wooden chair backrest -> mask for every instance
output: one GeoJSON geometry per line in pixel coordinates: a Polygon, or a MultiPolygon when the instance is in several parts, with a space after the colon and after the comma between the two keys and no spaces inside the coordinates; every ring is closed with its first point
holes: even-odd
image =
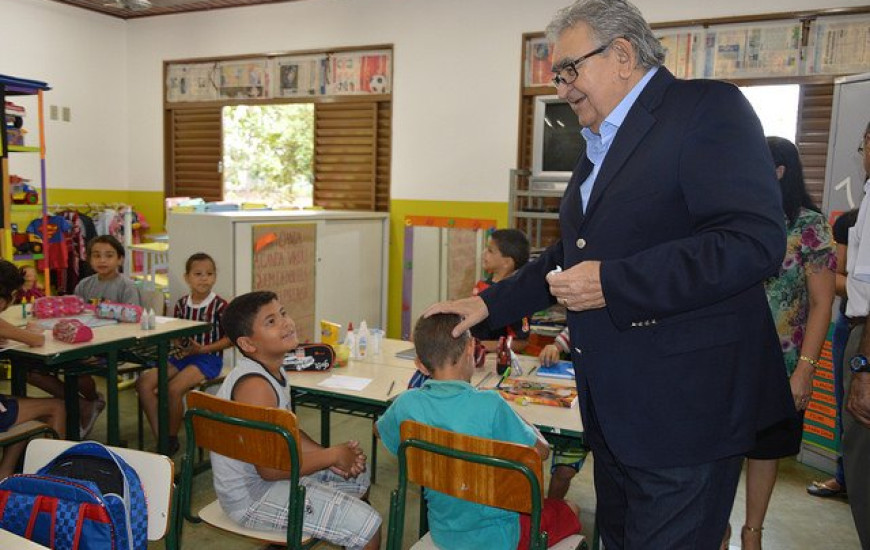
{"type": "MultiPolygon", "coordinates": [[[[418,484],[461,499],[528,514],[532,512],[531,483],[522,473],[500,467],[470,462],[462,458],[456,458],[410,446],[406,451],[407,462],[406,467],[408,480],[418,484]]],[[[400,436],[402,441],[411,439],[433,443],[443,448],[499,458],[527,466],[538,480],[538,490],[542,498],[542,459],[535,448],[518,444],[462,434],[407,420],[401,423],[400,436]]]]}
{"type": "MultiPolygon", "coordinates": [[[[289,471],[291,467],[290,453],[285,439],[277,433],[239,425],[232,425],[227,422],[196,415],[192,418],[197,445],[234,459],[264,467],[289,471]]],[[[293,436],[297,449],[297,456],[301,459],[298,424],[295,414],[285,409],[260,407],[222,399],[200,391],[190,391],[187,396],[188,410],[210,411],[234,419],[264,423],[282,427],[293,436]]]]}
{"type": "MultiPolygon", "coordinates": [[[[160,540],[166,535],[169,525],[174,479],[174,463],[168,457],[154,453],[118,447],[108,447],[122,458],[137,472],[145,494],[148,514],[148,540],[153,541],[160,540]]],[[[61,453],[79,442],[53,439],[34,439],[29,442],[26,450],[23,471],[25,473],[34,473],[44,466],[61,453]]]]}

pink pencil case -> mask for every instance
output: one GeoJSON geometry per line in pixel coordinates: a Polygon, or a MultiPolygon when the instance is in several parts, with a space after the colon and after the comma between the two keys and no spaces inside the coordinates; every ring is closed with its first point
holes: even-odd
{"type": "Polygon", "coordinates": [[[72,316],[80,314],[84,309],[85,304],[83,299],[74,295],[66,295],[64,296],[46,296],[38,298],[33,305],[33,314],[40,319],[60,317],[72,316]]]}
{"type": "Polygon", "coordinates": [[[103,301],[96,306],[95,313],[98,318],[109,319],[114,319],[121,322],[130,323],[139,322],[143,311],[142,307],[137,305],[103,301]]]}
{"type": "Polygon", "coordinates": [[[60,319],[53,327],[52,332],[55,339],[68,343],[78,343],[87,342],[93,339],[94,335],[92,329],[77,319],[60,319]]]}

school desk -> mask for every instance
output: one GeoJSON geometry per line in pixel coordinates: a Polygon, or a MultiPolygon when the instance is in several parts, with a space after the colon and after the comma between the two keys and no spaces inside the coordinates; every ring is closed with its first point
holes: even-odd
{"type": "MultiPolygon", "coordinates": [[[[120,323],[93,328],[94,338],[87,343],[69,344],[55,340],[49,330],[45,331],[45,346],[32,348],[22,344],[13,343],[0,353],[12,361],[13,369],[12,387],[14,395],[26,396],[26,376],[28,367],[37,367],[43,371],[63,371],[67,417],[67,439],[79,439],[79,427],[78,376],[82,374],[97,373],[105,376],[107,391],[107,444],[116,446],[120,445],[117,373],[118,353],[123,350],[148,345],[156,347],[156,366],[158,370],[158,449],[165,453],[169,449],[168,432],[169,415],[167,366],[170,342],[175,339],[192,336],[209,330],[211,324],[159,316],[154,330],[143,330],[138,323],[120,323]],[[106,357],[106,364],[92,365],[81,361],[94,356],[106,357]]],[[[19,326],[26,323],[21,316],[21,308],[13,307],[0,314],[4,320],[19,326]]]]}
{"type": "MultiPolygon", "coordinates": [[[[289,372],[288,377],[292,391],[294,405],[317,407],[321,414],[321,444],[327,447],[330,443],[330,413],[335,412],[375,419],[383,413],[394,398],[405,390],[416,368],[413,360],[395,357],[397,353],[414,347],[409,342],[384,338],[379,355],[362,360],[350,360],[346,367],[335,367],[325,372],[289,372]],[[319,385],[334,375],[371,379],[370,383],[361,390],[329,388],[319,385]]],[[[583,442],[583,428],[578,407],[564,408],[534,404],[522,405],[511,403],[512,407],[524,418],[538,427],[552,443],[557,440],[583,442]]],[[[488,354],[485,366],[475,370],[471,383],[482,388],[493,388],[499,379],[495,372],[495,354],[488,354]]],[[[573,381],[542,378],[528,374],[538,363],[536,357],[520,356],[520,361],[529,380],[567,385],[572,385],[573,381]]],[[[372,445],[372,463],[375,464],[377,445],[372,445]]]]}

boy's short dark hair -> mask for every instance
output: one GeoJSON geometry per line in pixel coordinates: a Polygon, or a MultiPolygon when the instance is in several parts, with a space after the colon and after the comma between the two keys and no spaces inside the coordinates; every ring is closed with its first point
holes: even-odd
{"type": "Polygon", "coordinates": [[[86,254],[89,259],[91,255],[94,244],[102,243],[110,245],[116,252],[118,256],[122,258],[125,257],[125,250],[123,244],[118,239],[111,235],[101,235],[92,239],[87,243],[86,254]]]}
{"type": "Polygon", "coordinates": [[[516,271],[528,263],[530,253],[530,245],[528,239],[522,231],[515,229],[500,229],[493,232],[490,236],[491,239],[503,256],[510,258],[514,261],[514,267],[516,271]]]}
{"type": "Polygon", "coordinates": [[[254,321],[260,309],[273,301],[278,299],[276,293],[269,291],[253,291],[234,298],[225,309],[221,316],[221,324],[225,333],[235,346],[239,337],[252,335],[254,321]]]}
{"type": "Polygon", "coordinates": [[[193,254],[186,260],[185,267],[185,274],[189,274],[191,270],[193,263],[199,261],[207,261],[211,262],[212,266],[216,269],[216,264],[213,258],[209,254],[202,252],[198,252],[193,254]]]}
{"type": "Polygon", "coordinates": [[[461,317],[455,314],[435,314],[427,318],[422,316],[418,319],[413,332],[413,340],[417,356],[424,366],[431,371],[446,365],[455,364],[461,357],[471,337],[469,332],[467,331],[457,338],[452,337],[452,331],[460,321],[461,317]]]}
{"type": "Polygon", "coordinates": [[[22,287],[24,279],[19,268],[9,261],[4,259],[0,259],[0,298],[4,299],[8,304],[12,302],[14,293],[22,287]]]}

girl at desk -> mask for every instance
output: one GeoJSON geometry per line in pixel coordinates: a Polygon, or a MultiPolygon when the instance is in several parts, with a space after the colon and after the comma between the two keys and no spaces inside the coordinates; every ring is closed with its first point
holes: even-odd
{"type": "MultiPolygon", "coordinates": [[[[183,399],[187,392],[207,380],[213,379],[219,375],[223,366],[222,352],[233,345],[225,334],[219,321],[228,302],[213,292],[216,279],[216,266],[212,257],[204,253],[195,253],[186,260],[184,278],[191,292],[179,299],[175,306],[174,317],[191,320],[208,322],[211,326],[211,331],[183,341],[175,357],[171,357],[168,368],[169,386],[169,455],[173,455],[179,450],[178,432],[181,426],[183,411],[183,399]]],[[[157,369],[151,369],[143,374],[136,383],[140,402],[156,439],[158,418],[157,381],[157,369]]]]}
{"type": "MultiPolygon", "coordinates": [[[[20,398],[0,394],[0,432],[4,432],[17,425],[30,420],[40,420],[50,425],[60,436],[64,437],[65,414],[64,403],[61,399],[41,398],[20,398]]],[[[43,346],[45,339],[42,328],[33,322],[25,328],[18,327],[0,318],[0,345],[6,347],[11,339],[34,347],[43,346]]],[[[4,311],[13,301],[13,293],[20,288],[24,280],[17,267],[7,260],[0,260],[0,311],[4,311]]],[[[0,480],[12,474],[27,443],[23,441],[6,448],[0,460],[0,480]]]]}
{"type": "MultiPolygon", "coordinates": [[[[102,301],[141,305],[139,293],[132,281],[120,272],[125,256],[125,248],[116,238],[109,235],[102,235],[93,239],[88,243],[86,251],[89,263],[95,274],[80,281],[75,289],[75,293],[87,302],[102,301]]],[[[97,418],[106,405],[104,396],[97,392],[94,380],[91,375],[80,375],[78,379],[81,417],[84,423],[81,427],[80,435],[84,438],[92,429],[97,418]]],[[[31,371],[28,375],[28,382],[55,397],[63,398],[64,393],[63,383],[56,375],[31,371]]]]}

